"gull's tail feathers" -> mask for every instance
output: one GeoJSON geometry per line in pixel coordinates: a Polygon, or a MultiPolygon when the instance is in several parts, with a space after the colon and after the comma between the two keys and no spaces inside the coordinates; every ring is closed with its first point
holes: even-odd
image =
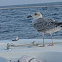
{"type": "Polygon", "coordinates": [[[62,22],[60,22],[59,21],[58,26],[62,27],[62,22]]]}

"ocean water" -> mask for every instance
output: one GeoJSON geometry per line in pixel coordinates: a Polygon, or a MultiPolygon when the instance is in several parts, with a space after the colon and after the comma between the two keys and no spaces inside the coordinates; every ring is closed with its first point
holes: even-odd
{"type": "MultiPolygon", "coordinates": [[[[25,8],[11,9],[0,9],[0,40],[3,40],[12,39],[17,36],[21,39],[41,39],[42,37],[42,33],[37,32],[32,25],[32,20],[31,22],[32,18],[28,19],[27,20],[27,16],[36,12],[41,12],[43,15],[43,17],[55,19],[57,21],[62,22],[62,7],[42,7],[40,8],[25,8]]],[[[43,6],[41,5],[45,6],[60,5],[62,5],[62,2],[57,2],[59,3],[49,3],[45,4],[47,3],[41,4],[33,4],[34,7],[35,6],[43,6]]],[[[54,33],[53,34],[53,38],[60,39],[62,38],[62,29],[61,31],[54,33]]],[[[49,34],[45,34],[45,38],[50,38],[50,35],[49,34]]],[[[32,5],[24,5],[27,6],[32,6],[32,5]]],[[[20,7],[21,7],[21,5],[17,6],[20,7]]],[[[12,7],[11,5],[10,7],[12,7]]],[[[17,7],[16,5],[15,7],[17,7]]]]}

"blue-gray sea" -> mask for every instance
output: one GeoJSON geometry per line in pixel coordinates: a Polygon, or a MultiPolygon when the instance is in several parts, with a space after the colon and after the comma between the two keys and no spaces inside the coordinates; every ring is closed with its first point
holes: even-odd
{"type": "MultiPolygon", "coordinates": [[[[57,21],[62,22],[62,7],[41,7],[39,8],[23,8],[9,9],[0,9],[0,40],[3,40],[12,39],[17,36],[21,39],[41,39],[42,38],[42,34],[36,31],[32,25],[32,20],[31,22],[32,18],[28,19],[27,20],[27,16],[36,12],[41,12],[43,15],[43,17],[55,19],[57,21]]],[[[62,2],[59,2],[55,3],[43,3],[37,4],[23,5],[19,5],[9,6],[5,6],[2,8],[16,7],[32,6],[49,6],[58,5],[62,5],[62,2]]],[[[53,38],[60,39],[62,38],[62,29],[61,31],[54,33],[53,34],[53,38]]],[[[50,34],[45,34],[45,38],[50,38],[50,34]]]]}

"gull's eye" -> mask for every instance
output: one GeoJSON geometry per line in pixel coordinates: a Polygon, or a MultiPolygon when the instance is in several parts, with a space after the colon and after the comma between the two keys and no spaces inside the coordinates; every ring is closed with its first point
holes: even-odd
{"type": "Polygon", "coordinates": [[[34,14],[37,15],[37,13],[34,14]]]}

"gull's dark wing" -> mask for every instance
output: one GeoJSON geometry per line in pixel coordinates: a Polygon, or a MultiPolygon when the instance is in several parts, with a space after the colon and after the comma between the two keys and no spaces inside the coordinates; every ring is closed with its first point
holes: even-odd
{"type": "Polygon", "coordinates": [[[58,26],[58,22],[54,21],[55,20],[49,19],[40,18],[36,20],[38,21],[33,25],[36,30],[39,31],[43,31],[41,32],[52,29],[58,26]]]}

